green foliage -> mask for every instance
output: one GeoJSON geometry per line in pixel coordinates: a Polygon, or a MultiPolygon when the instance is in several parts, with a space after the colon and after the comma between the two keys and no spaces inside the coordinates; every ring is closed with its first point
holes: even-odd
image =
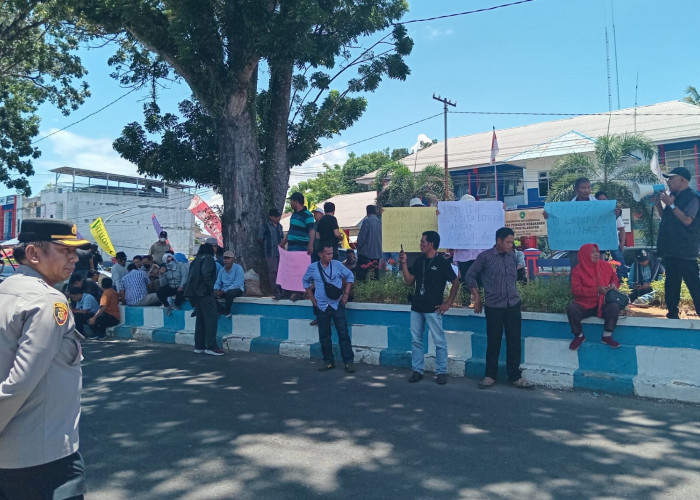
{"type": "Polygon", "coordinates": [[[523,311],[537,312],[564,313],[566,308],[573,300],[573,296],[571,290],[571,285],[568,276],[552,276],[546,279],[542,278],[537,278],[525,284],[518,282],[518,288],[521,298],[523,311]]]}
{"type": "Polygon", "coordinates": [[[408,304],[408,294],[412,292],[414,287],[406,285],[402,276],[392,273],[382,273],[376,281],[372,276],[364,281],[356,281],[354,287],[354,301],[359,302],[383,303],[392,304],[408,304]]]}
{"type": "Polygon", "coordinates": [[[655,147],[653,143],[641,134],[625,134],[621,135],[604,135],[597,138],[593,157],[586,154],[576,153],[564,156],[555,163],[550,173],[551,184],[547,201],[568,201],[575,195],[574,180],[580,177],[588,177],[592,183],[592,193],[603,190],[609,199],[616,199],[621,207],[629,207],[641,220],[646,244],[651,247],[654,243],[655,226],[648,203],[634,201],[629,185],[633,182],[654,183],[656,178],[650,169],[648,161],[653,154],[655,147]],[[645,160],[638,160],[632,155],[641,153],[645,160]]]}
{"type": "Polygon", "coordinates": [[[337,164],[333,166],[325,165],[326,170],[317,177],[300,183],[291,187],[289,191],[297,191],[303,193],[309,201],[317,204],[337,195],[367,191],[369,186],[357,183],[355,179],[373,171],[394,163],[393,159],[397,154],[395,149],[390,155],[388,148],[386,150],[363,154],[358,156],[351,152],[348,159],[343,166],[337,164]]]}
{"type": "MultiPolygon", "coordinates": [[[[383,206],[390,204],[396,207],[404,207],[408,205],[411,198],[418,197],[426,200],[433,204],[444,199],[444,168],[438,165],[430,165],[415,175],[404,163],[398,163],[386,165],[377,172],[373,186],[379,192],[378,199],[378,205],[383,206]]],[[[448,200],[454,200],[453,185],[450,177],[448,187],[448,200]]]]}
{"type": "Polygon", "coordinates": [[[683,101],[700,107],[700,94],[696,88],[696,87],[688,85],[685,91],[686,95],[682,100],[683,101]]]}
{"type": "Polygon", "coordinates": [[[8,187],[23,191],[27,195],[31,194],[27,178],[33,174],[32,160],[40,156],[40,150],[32,145],[32,139],[38,135],[40,118],[35,114],[41,104],[48,102],[60,109],[66,115],[83,103],[89,95],[86,82],[77,83],[73,80],[83,77],[86,72],[75,53],[80,38],[60,20],[71,17],[59,0],[42,2],[35,0],[5,0],[0,8],[0,181],[8,187]]]}
{"type": "MultiPolygon", "coordinates": [[[[662,308],[666,306],[665,299],[665,276],[660,280],[654,281],[650,284],[655,293],[655,300],[659,300],[662,308]]],[[[691,310],[694,310],[694,303],[690,294],[684,281],[683,281],[681,286],[680,303],[680,307],[685,307],[691,310]]]]}

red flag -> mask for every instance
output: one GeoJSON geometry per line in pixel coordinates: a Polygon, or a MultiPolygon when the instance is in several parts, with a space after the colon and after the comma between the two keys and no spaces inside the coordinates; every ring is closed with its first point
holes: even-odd
{"type": "Polygon", "coordinates": [[[218,240],[220,246],[223,247],[223,241],[221,223],[219,216],[210,208],[206,202],[201,199],[202,198],[195,194],[188,208],[194,215],[202,221],[206,230],[214,237],[218,240]]]}
{"type": "Polygon", "coordinates": [[[490,160],[491,164],[494,164],[496,160],[496,157],[499,151],[499,148],[496,134],[494,126],[493,131],[491,149],[491,155],[490,160]]]}

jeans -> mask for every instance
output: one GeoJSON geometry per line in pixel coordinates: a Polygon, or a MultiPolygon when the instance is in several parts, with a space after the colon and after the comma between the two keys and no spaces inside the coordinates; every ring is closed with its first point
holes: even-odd
{"type": "Polygon", "coordinates": [[[684,259],[669,257],[663,257],[663,263],[666,271],[665,286],[665,299],[668,315],[677,316],[679,311],[678,307],[680,302],[681,280],[685,281],[688,290],[693,300],[696,311],[700,311],[700,280],[697,259],[684,259]]]}
{"type": "Polygon", "coordinates": [[[445,335],[442,324],[443,316],[436,313],[423,313],[411,311],[410,321],[412,337],[412,370],[422,374],[424,371],[423,333],[427,322],[429,331],[432,336],[436,349],[435,374],[447,374],[447,363],[448,355],[445,335]]]}
{"type": "MultiPolygon", "coordinates": [[[[584,309],[581,305],[574,302],[568,306],[566,310],[573,336],[577,336],[583,332],[581,323],[583,319],[597,315],[597,307],[589,309],[584,309]]],[[[620,308],[618,303],[605,303],[603,306],[604,332],[612,332],[616,326],[619,316],[620,308]]]]}
{"type": "Polygon", "coordinates": [[[103,313],[95,319],[95,324],[90,327],[98,337],[104,337],[106,333],[106,328],[112,327],[118,325],[120,321],[115,317],[107,313],[103,313]]]}
{"type": "Polygon", "coordinates": [[[227,290],[224,294],[225,302],[225,306],[221,306],[221,305],[217,300],[217,312],[222,313],[229,314],[231,311],[231,307],[233,302],[235,298],[240,297],[244,294],[243,289],[233,289],[227,290]]]}
{"type": "Polygon", "coordinates": [[[521,315],[520,302],[517,305],[503,308],[489,307],[485,305],[484,309],[486,318],[487,340],[486,362],[485,377],[497,379],[498,363],[503,333],[505,329],[506,347],[506,365],[509,382],[514,382],[521,378],[520,362],[521,358],[521,315]]]}
{"type": "Polygon", "coordinates": [[[268,271],[268,281],[271,293],[279,293],[279,287],[276,283],[277,276],[279,264],[279,255],[274,257],[265,257],[268,271]]]}
{"type": "Polygon", "coordinates": [[[158,298],[161,302],[163,306],[167,307],[169,305],[168,301],[168,297],[175,296],[174,304],[179,307],[184,301],[184,291],[178,291],[178,289],[170,286],[168,284],[157,289],[156,294],[158,298]]]}
{"type": "Polygon", "coordinates": [[[190,301],[194,307],[196,319],[194,336],[195,338],[195,349],[202,350],[206,349],[211,350],[217,349],[216,337],[218,322],[216,300],[213,294],[201,297],[190,297],[190,301]]]}
{"type": "Polygon", "coordinates": [[[316,308],[318,323],[319,340],[321,347],[323,357],[325,364],[333,364],[334,360],[332,344],[331,320],[335,325],[338,334],[339,344],[342,358],[344,363],[352,363],[354,359],[354,355],[348,331],[345,310],[345,306],[340,302],[337,310],[328,305],[325,311],[316,308]]]}

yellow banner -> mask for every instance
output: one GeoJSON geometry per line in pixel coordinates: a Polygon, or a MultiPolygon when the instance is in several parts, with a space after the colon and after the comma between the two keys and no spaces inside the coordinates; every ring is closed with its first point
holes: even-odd
{"type": "Polygon", "coordinates": [[[95,239],[100,248],[101,248],[107,253],[112,256],[116,256],[116,252],[114,248],[105,226],[101,217],[98,217],[94,222],[90,224],[90,230],[92,235],[95,239]]]}
{"type": "Polygon", "coordinates": [[[344,229],[340,228],[341,235],[343,236],[343,240],[340,243],[340,247],[347,250],[351,248],[350,243],[349,245],[348,235],[344,229]]]}
{"type": "Polygon", "coordinates": [[[429,230],[438,231],[438,221],[435,207],[391,207],[383,209],[382,218],[382,251],[387,252],[399,252],[402,244],[405,252],[419,252],[422,233],[429,230]]]}

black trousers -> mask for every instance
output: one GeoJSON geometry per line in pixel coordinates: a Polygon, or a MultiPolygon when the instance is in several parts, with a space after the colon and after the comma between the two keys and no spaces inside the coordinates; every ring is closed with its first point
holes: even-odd
{"type": "Polygon", "coordinates": [[[681,282],[684,281],[693,300],[696,312],[700,312],[700,280],[697,259],[682,259],[670,257],[663,257],[663,263],[666,271],[665,284],[665,299],[667,310],[670,315],[678,315],[680,300],[681,282]]]}
{"type": "Polygon", "coordinates": [[[195,324],[195,349],[204,350],[204,349],[213,350],[217,348],[216,337],[218,324],[217,303],[213,292],[211,295],[200,297],[190,297],[190,301],[194,307],[196,319],[195,324]]]}
{"type": "Polygon", "coordinates": [[[162,306],[168,306],[168,297],[175,296],[174,304],[179,307],[184,301],[184,291],[178,291],[178,289],[167,285],[164,286],[160,287],[156,290],[156,294],[161,302],[162,306]]]}
{"type": "Polygon", "coordinates": [[[115,326],[119,324],[119,320],[115,317],[107,313],[103,313],[95,319],[95,324],[90,327],[98,337],[104,337],[106,333],[106,328],[115,326]]]}
{"type": "Polygon", "coordinates": [[[75,329],[83,335],[85,335],[84,331],[87,321],[95,314],[87,313],[73,313],[74,318],[75,322],[75,329]]]}
{"type": "Polygon", "coordinates": [[[341,354],[344,363],[352,363],[354,359],[354,355],[348,331],[345,306],[340,302],[337,310],[328,305],[325,311],[318,309],[315,310],[317,315],[319,336],[323,358],[325,363],[334,363],[334,358],[332,348],[332,340],[331,321],[334,322],[338,335],[341,354]]]}
{"type": "Polygon", "coordinates": [[[518,305],[502,308],[484,306],[487,326],[487,343],[485,376],[496,380],[498,371],[498,362],[503,334],[505,330],[506,348],[506,366],[509,381],[514,382],[521,378],[520,362],[521,358],[521,303],[516,304],[518,305]]]}
{"type": "Polygon", "coordinates": [[[243,289],[233,289],[227,290],[224,294],[225,302],[225,306],[221,306],[221,305],[217,300],[217,310],[219,313],[223,313],[227,314],[231,312],[231,307],[233,302],[235,298],[240,297],[244,294],[243,289]]]}
{"type": "MultiPolygon", "coordinates": [[[[583,319],[597,315],[597,307],[586,309],[582,306],[574,302],[568,306],[566,310],[571,329],[573,335],[577,336],[583,332],[581,323],[583,319]]],[[[605,303],[603,306],[604,332],[613,332],[619,318],[620,309],[619,304],[615,303],[605,303]]]]}
{"type": "Polygon", "coordinates": [[[650,287],[646,288],[644,288],[638,289],[634,288],[628,296],[630,300],[630,302],[632,302],[641,296],[646,294],[652,292],[653,289],[650,287]]]}
{"type": "Polygon", "coordinates": [[[0,500],[82,500],[86,492],[85,477],[85,469],[82,457],[78,451],[68,456],[46,464],[16,469],[0,469],[0,500]]]}

